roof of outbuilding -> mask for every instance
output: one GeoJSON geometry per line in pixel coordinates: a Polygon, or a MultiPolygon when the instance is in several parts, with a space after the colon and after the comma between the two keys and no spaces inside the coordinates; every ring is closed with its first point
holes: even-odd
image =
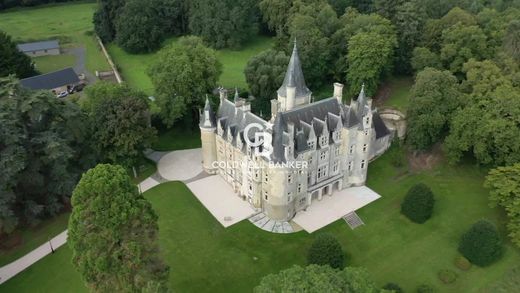
{"type": "Polygon", "coordinates": [[[59,48],[59,42],[56,40],[50,40],[46,41],[37,42],[18,44],[17,47],[20,51],[25,52],[26,52],[55,49],[59,48]]]}
{"type": "Polygon", "coordinates": [[[64,69],[32,77],[27,78],[20,80],[21,85],[27,88],[35,90],[46,89],[52,89],[60,87],[77,83],[80,81],[77,75],[71,67],[64,69]]]}

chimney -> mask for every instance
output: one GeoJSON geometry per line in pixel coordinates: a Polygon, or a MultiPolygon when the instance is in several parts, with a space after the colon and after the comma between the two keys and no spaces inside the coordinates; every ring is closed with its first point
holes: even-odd
{"type": "Polygon", "coordinates": [[[344,85],[336,82],[335,84],[334,82],[334,92],[333,96],[337,99],[339,104],[342,104],[342,97],[343,89],[344,85]]]}

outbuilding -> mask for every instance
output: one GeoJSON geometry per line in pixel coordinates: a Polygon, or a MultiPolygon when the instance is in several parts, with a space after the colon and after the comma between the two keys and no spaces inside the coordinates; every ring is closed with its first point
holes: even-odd
{"type": "Polygon", "coordinates": [[[18,44],[17,46],[18,50],[22,52],[31,57],[43,56],[48,55],[59,55],[60,51],[59,42],[56,40],[50,40],[46,41],[37,42],[18,44]]]}
{"type": "Polygon", "coordinates": [[[78,76],[73,69],[69,67],[64,69],[20,80],[21,85],[27,88],[34,90],[51,90],[53,93],[58,94],[69,90],[80,83],[78,76]]]}

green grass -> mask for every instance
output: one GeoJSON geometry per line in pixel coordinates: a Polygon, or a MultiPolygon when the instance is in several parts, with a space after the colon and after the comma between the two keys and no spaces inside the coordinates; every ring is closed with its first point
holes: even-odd
{"type": "Polygon", "coordinates": [[[92,17],[97,3],[88,2],[90,3],[69,3],[58,5],[46,5],[33,8],[26,8],[0,13],[0,29],[11,35],[16,42],[25,42],[52,39],[59,39],[62,47],[70,47],[83,46],[87,49],[86,67],[93,75],[96,70],[109,70],[109,66],[99,48],[93,35],[86,33],[93,30],[92,17]]]}
{"type": "Polygon", "coordinates": [[[405,112],[411,96],[411,89],[414,82],[412,77],[391,77],[387,82],[390,90],[390,94],[389,98],[385,101],[383,105],[389,107],[405,112]]]}
{"type": "Polygon", "coordinates": [[[159,151],[169,151],[186,149],[197,148],[201,146],[200,134],[199,130],[193,130],[189,128],[182,128],[178,126],[171,129],[164,131],[158,135],[158,139],[152,146],[153,149],[159,151]]]}
{"type": "Polygon", "coordinates": [[[75,63],[75,56],[66,54],[59,55],[51,55],[32,58],[35,63],[35,66],[38,71],[42,73],[46,73],[56,71],[68,67],[73,67],[75,63]]]}
{"type": "Polygon", "coordinates": [[[69,212],[63,213],[51,219],[45,220],[36,226],[19,231],[12,232],[15,235],[19,235],[21,238],[21,243],[17,246],[9,250],[0,250],[0,267],[9,263],[21,257],[44,243],[53,237],[64,231],[66,229],[68,222],[69,212]]]}
{"type": "MultiPolygon", "coordinates": [[[[220,85],[227,87],[234,87],[247,88],[243,71],[249,58],[259,53],[272,47],[273,41],[270,37],[257,36],[243,46],[242,50],[230,50],[228,49],[217,51],[217,57],[223,65],[223,71],[219,81],[220,85]]],[[[127,53],[115,44],[109,44],[107,48],[113,60],[117,65],[123,78],[128,84],[134,88],[142,90],[151,96],[155,93],[151,81],[146,72],[149,65],[155,61],[157,57],[157,53],[141,54],[131,54],[127,53]]],[[[165,41],[165,45],[176,42],[178,38],[171,38],[165,41]]]]}
{"type": "MultiPolygon", "coordinates": [[[[383,156],[370,165],[368,186],[381,194],[382,198],[357,212],[367,224],[352,231],[342,219],[319,231],[333,233],[343,245],[346,252],[348,265],[366,267],[379,286],[389,282],[399,283],[407,292],[412,292],[419,284],[426,283],[434,285],[438,292],[475,292],[507,277],[520,261],[520,252],[508,243],[504,257],[498,262],[486,268],[473,267],[467,272],[459,271],[453,264],[460,235],[473,223],[479,219],[486,218],[498,223],[503,233],[505,219],[498,209],[489,209],[486,189],[482,188],[484,172],[471,165],[455,167],[442,164],[433,169],[414,174],[391,166],[389,156],[383,156]],[[423,182],[429,185],[435,193],[437,201],[432,219],[421,225],[412,223],[399,213],[399,205],[409,187],[418,182],[423,182]],[[437,271],[448,268],[457,271],[460,277],[454,284],[444,285],[437,278],[437,271]]],[[[181,292],[247,292],[258,283],[262,276],[296,264],[304,265],[306,252],[315,234],[308,235],[305,231],[287,235],[268,233],[257,228],[247,221],[243,221],[225,230],[198,201],[181,182],[170,182],[159,186],[145,193],[159,215],[160,239],[164,259],[171,267],[170,287],[181,292]]],[[[11,292],[28,292],[45,287],[56,292],[65,292],[72,287],[81,288],[81,282],[78,276],[71,273],[73,267],[63,263],[60,257],[52,255],[0,287],[0,291],[11,292]],[[55,282],[53,275],[60,271],[67,271],[67,283],[55,282]],[[37,272],[43,275],[36,277],[37,272]]]]}

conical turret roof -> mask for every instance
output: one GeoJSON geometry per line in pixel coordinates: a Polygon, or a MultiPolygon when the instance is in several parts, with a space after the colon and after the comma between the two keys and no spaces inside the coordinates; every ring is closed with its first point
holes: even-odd
{"type": "Polygon", "coordinates": [[[284,80],[282,85],[277,92],[279,96],[285,97],[287,92],[287,87],[296,87],[296,97],[307,96],[310,94],[310,90],[307,87],[305,82],[297,47],[295,40],[293,49],[284,80]]]}

